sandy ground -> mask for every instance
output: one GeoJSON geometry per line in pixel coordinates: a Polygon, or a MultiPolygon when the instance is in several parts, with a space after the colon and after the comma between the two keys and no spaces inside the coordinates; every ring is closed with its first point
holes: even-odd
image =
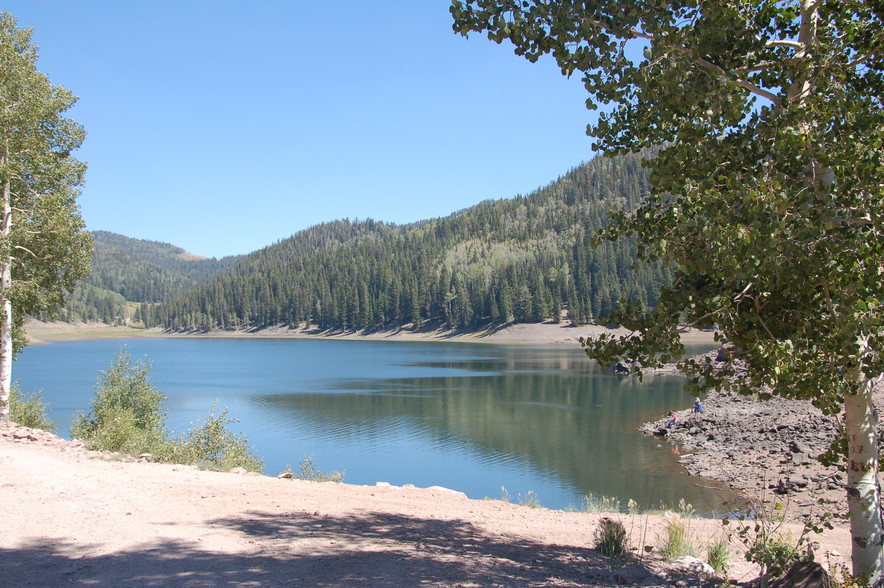
{"type": "MultiPolygon", "coordinates": [[[[659,516],[606,515],[546,510],[491,500],[469,500],[460,494],[440,488],[365,486],[288,480],[256,475],[199,471],[191,467],[119,461],[48,434],[14,426],[0,429],[0,498],[4,514],[0,539],[0,586],[590,586],[622,584],[637,585],[701,585],[703,579],[657,557],[664,520],[659,516]],[[618,518],[625,524],[634,550],[631,562],[615,568],[593,548],[593,534],[602,515],[618,518]],[[656,546],[649,556],[643,546],[656,546]]],[[[848,553],[848,531],[838,529],[819,537],[818,560],[826,562],[848,553]]],[[[689,529],[699,543],[723,531],[718,520],[689,519],[689,529]]],[[[758,572],[734,552],[732,579],[746,581],[758,572]]],[[[786,529],[797,536],[799,527],[786,529]]]]}

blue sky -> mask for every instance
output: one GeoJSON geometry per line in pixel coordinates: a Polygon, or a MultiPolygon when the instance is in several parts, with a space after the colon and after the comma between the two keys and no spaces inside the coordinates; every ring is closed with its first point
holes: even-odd
{"type": "Polygon", "coordinates": [[[316,224],[346,217],[404,223],[442,216],[485,200],[529,193],[593,156],[585,128],[594,115],[583,106],[587,96],[578,78],[565,79],[550,59],[533,64],[477,34],[466,39],[452,32],[447,0],[203,1],[7,0],[2,7],[33,31],[40,52],[39,69],[81,98],[70,115],[85,126],[89,136],[77,156],[90,164],[80,203],[87,228],[175,244],[197,255],[215,257],[252,252],[316,224]]]}

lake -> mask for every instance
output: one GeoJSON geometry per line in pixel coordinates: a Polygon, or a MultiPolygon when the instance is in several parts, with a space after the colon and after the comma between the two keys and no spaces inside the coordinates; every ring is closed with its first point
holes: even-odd
{"type": "Polygon", "coordinates": [[[14,363],[13,377],[27,393],[40,389],[62,436],[69,437],[70,422],[77,410],[89,411],[99,369],[108,369],[117,350],[124,346],[134,359],[151,363],[151,382],[167,396],[168,428],[179,434],[208,414],[214,403],[240,421],[234,426],[264,460],[267,474],[274,475],[310,456],[322,471],[342,470],[347,483],[372,485],[381,480],[395,485],[442,486],[463,492],[472,498],[501,498],[505,490],[514,502],[532,492],[543,506],[556,509],[579,507],[586,493],[617,497],[624,507],[630,497],[644,507],[673,504],[683,497],[703,512],[715,511],[734,494],[688,477],[677,462],[676,448],[643,436],[636,429],[642,423],[693,403],[678,376],[652,376],[643,382],[601,371],[577,346],[522,347],[457,343],[357,341],[290,339],[140,338],[62,342],[25,348],[14,363]]]}

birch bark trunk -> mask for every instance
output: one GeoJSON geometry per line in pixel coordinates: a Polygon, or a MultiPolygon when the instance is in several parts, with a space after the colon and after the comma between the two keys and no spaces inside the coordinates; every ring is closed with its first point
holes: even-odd
{"type": "Polygon", "coordinates": [[[845,416],[848,439],[847,494],[852,540],[852,565],[854,575],[870,578],[869,586],[884,587],[884,523],[882,517],[878,479],[878,442],[876,430],[878,415],[872,399],[874,380],[870,380],[857,369],[852,376],[860,380],[862,385],[859,393],[845,398],[845,416]]]}
{"type": "Polygon", "coordinates": [[[11,195],[11,188],[9,182],[4,182],[3,188],[2,221],[0,225],[0,243],[4,244],[3,252],[0,256],[0,302],[2,302],[2,321],[0,321],[0,426],[9,423],[9,403],[12,375],[13,346],[12,339],[12,305],[8,297],[8,293],[12,283],[11,274],[11,261],[8,248],[12,218],[11,195]]]}

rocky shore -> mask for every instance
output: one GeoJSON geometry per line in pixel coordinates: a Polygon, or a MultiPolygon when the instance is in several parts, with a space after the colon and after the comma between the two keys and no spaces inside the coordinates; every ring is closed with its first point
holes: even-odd
{"type": "MultiPolygon", "coordinates": [[[[753,506],[780,504],[790,517],[801,518],[827,508],[819,503],[829,503],[829,510],[846,510],[845,474],[836,468],[823,466],[816,458],[828,449],[840,428],[839,418],[825,415],[809,402],[775,397],[770,401],[715,390],[702,398],[705,413],[694,413],[692,408],[677,411],[678,425],[667,430],[667,417],[642,425],[643,434],[664,438],[678,445],[681,452],[680,461],[691,475],[719,481],[739,491],[753,506]]],[[[879,409],[884,408],[884,385],[875,389],[875,401],[879,409]]]]}

